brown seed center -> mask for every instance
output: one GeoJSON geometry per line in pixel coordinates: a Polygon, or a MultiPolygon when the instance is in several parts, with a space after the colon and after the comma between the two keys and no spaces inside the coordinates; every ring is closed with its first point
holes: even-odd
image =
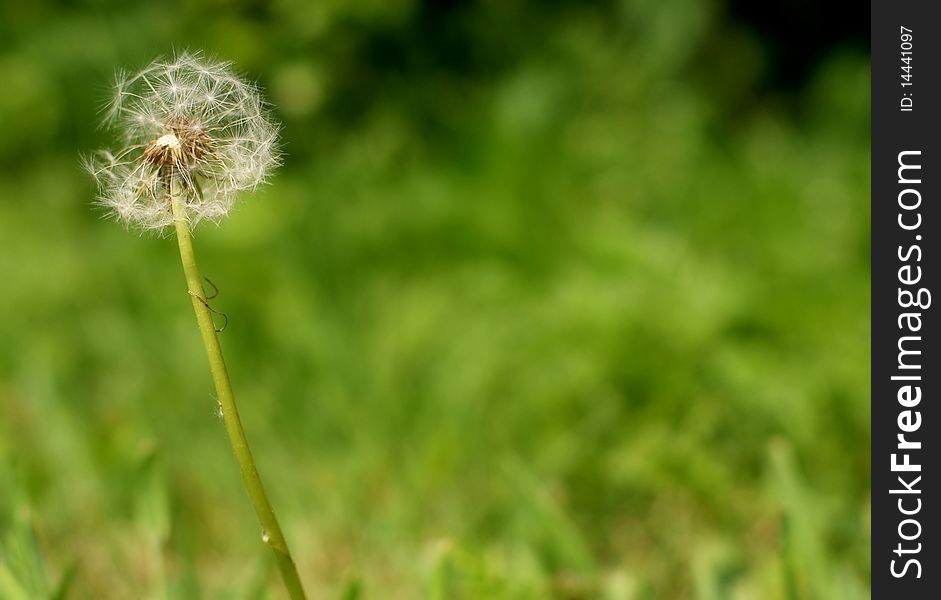
{"type": "Polygon", "coordinates": [[[166,123],[166,133],[150,143],[143,152],[143,160],[159,168],[169,167],[177,169],[190,169],[200,160],[209,154],[211,149],[211,139],[201,126],[188,121],[180,120],[176,120],[166,123]]]}

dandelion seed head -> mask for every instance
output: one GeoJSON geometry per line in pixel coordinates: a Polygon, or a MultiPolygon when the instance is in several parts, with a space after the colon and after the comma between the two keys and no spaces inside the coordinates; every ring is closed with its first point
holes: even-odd
{"type": "Polygon", "coordinates": [[[95,178],[99,190],[97,202],[124,224],[148,230],[158,230],[172,225],[174,220],[170,200],[171,183],[175,178],[190,227],[204,219],[217,221],[229,214],[239,192],[253,190],[263,183],[280,161],[278,146],[278,125],[272,120],[257,88],[234,75],[229,64],[210,61],[197,54],[181,53],[170,61],[156,60],[138,73],[118,72],[112,95],[105,111],[105,125],[120,136],[121,148],[116,151],[100,151],[84,159],[84,166],[95,178]]]}

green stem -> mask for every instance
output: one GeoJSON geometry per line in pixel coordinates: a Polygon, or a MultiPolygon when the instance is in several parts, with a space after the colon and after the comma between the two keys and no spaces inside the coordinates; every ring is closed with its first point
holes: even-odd
{"type": "Polygon", "coordinates": [[[256,468],[239,416],[212,315],[207,303],[200,273],[195,258],[188,219],[185,212],[180,184],[175,177],[171,180],[171,201],[180,253],[188,289],[210,366],[222,415],[232,449],[253,506],[262,527],[262,541],[273,550],[286,587],[292,599],[304,599],[305,595],[297,570],[256,468]]]}

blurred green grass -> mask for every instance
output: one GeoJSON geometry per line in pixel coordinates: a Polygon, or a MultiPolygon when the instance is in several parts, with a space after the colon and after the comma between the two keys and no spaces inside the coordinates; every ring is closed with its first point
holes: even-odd
{"type": "Polygon", "coordinates": [[[203,270],[222,290],[215,304],[230,316],[223,342],[249,437],[312,598],[868,598],[869,372],[868,64],[864,56],[838,52],[822,64],[806,88],[789,97],[753,95],[763,60],[747,33],[724,24],[714,4],[685,1],[680,9],[652,2],[473,3],[438,21],[418,2],[281,2],[269,6],[250,2],[34,4],[4,4],[0,61],[0,240],[0,598],[260,598],[280,595],[224,437],[172,240],[127,233],[91,209],[92,183],[78,168],[78,154],[110,142],[94,125],[114,69],[141,65],[173,47],[201,49],[236,62],[265,87],[284,126],[286,164],[266,189],[244,201],[223,226],[198,229],[196,243],[203,270]]]}

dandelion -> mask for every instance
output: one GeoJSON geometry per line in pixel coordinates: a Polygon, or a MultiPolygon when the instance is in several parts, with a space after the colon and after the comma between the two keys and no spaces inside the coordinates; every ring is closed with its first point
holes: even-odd
{"type": "Polygon", "coordinates": [[[210,62],[197,55],[182,53],[169,62],[156,61],[136,74],[119,73],[104,123],[121,136],[122,148],[116,152],[101,151],[86,159],[86,167],[96,179],[99,191],[97,202],[124,223],[148,230],[161,230],[174,224],[171,196],[173,184],[178,185],[183,211],[191,227],[203,219],[217,221],[229,213],[239,192],[256,189],[279,163],[278,126],[272,121],[257,89],[234,75],[228,64],[210,62]]]}
{"type": "Polygon", "coordinates": [[[227,64],[209,62],[197,55],[183,53],[170,62],[157,61],[135,75],[119,75],[105,121],[121,134],[123,147],[118,153],[100,152],[86,160],[86,165],[99,184],[98,204],[107,208],[122,222],[148,230],[175,229],[186,281],[217,393],[218,408],[253,507],[263,530],[263,543],[272,549],[291,599],[305,598],[295,564],[260,478],[241,423],[215,325],[193,249],[190,229],[202,219],[219,220],[230,212],[238,192],[256,188],[279,162],[277,147],[278,128],[272,121],[257,89],[234,75],[227,64]]]}

